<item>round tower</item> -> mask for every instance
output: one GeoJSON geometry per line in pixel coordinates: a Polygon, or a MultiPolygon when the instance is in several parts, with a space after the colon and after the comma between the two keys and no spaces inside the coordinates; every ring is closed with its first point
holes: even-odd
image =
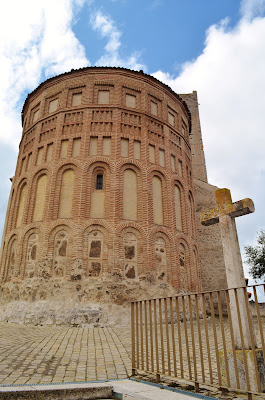
{"type": "Polygon", "coordinates": [[[15,175],[13,179],[2,244],[0,302],[3,319],[33,323],[91,323],[117,321],[121,314],[118,306],[127,305],[130,300],[169,294],[174,291],[194,291],[200,289],[199,258],[197,252],[197,241],[189,134],[191,126],[190,113],[184,101],[168,87],[149,75],[120,68],[91,67],[72,71],[47,80],[28,96],[23,107],[22,118],[23,130],[15,175]]]}

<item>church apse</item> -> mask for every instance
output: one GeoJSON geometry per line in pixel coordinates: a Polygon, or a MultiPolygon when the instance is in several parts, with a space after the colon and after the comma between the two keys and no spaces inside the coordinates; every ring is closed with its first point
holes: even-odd
{"type": "Polygon", "coordinates": [[[57,322],[71,324],[71,313],[92,312],[93,306],[100,315],[100,321],[107,323],[110,317],[107,311],[108,307],[127,307],[131,299],[189,291],[200,286],[200,265],[198,251],[192,172],[192,157],[189,135],[191,127],[191,115],[185,102],[169,88],[154,78],[143,73],[119,68],[94,67],[77,70],[46,80],[28,96],[23,107],[23,129],[16,171],[12,185],[12,192],[3,239],[1,262],[0,307],[8,306],[11,319],[33,321],[38,320],[37,312],[42,313],[42,320],[57,322]],[[15,309],[20,300],[25,306],[19,318],[15,309]]]}

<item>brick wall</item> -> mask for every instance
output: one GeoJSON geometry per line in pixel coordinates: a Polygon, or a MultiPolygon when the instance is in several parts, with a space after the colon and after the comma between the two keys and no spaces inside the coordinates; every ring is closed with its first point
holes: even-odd
{"type": "Polygon", "coordinates": [[[90,300],[92,295],[85,295],[85,285],[103,288],[119,279],[120,293],[118,300],[114,295],[107,301],[105,293],[96,300],[118,303],[133,297],[137,287],[139,296],[155,293],[159,290],[168,293],[172,290],[199,290],[201,286],[197,232],[195,214],[195,195],[193,179],[191,146],[189,139],[190,115],[186,104],[166,86],[145,74],[122,69],[102,68],[86,68],[50,79],[39,86],[27,99],[23,108],[23,131],[2,246],[3,250],[1,258],[2,302],[22,299],[31,302],[62,295],[90,300]],[[135,172],[137,179],[137,216],[130,220],[124,190],[124,172],[127,168],[135,172]],[[47,175],[45,201],[38,213],[43,215],[41,221],[33,221],[36,198],[38,178],[47,175]],[[159,206],[153,199],[157,197],[154,182],[158,178],[161,183],[163,211],[160,224],[154,224],[154,210],[159,206]],[[175,202],[175,185],[179,187],[181,196],[182,230],[177,229],[175,202]],[[21,225],[16,228],[22,188],[27,183],[27,191],[21,225]],[[74,184],[64,178],[69,170],[74,171],[74,184]],[[68,209],[69,218],[59,218],[59,209],[68,209]],[[99,174],[103,176],[103,186],[99,191],[96,187],[99,174]],[[94,209],[101,209],[101,214],[93,213],[94,209]],[[121,146],[121,139],[127,139],[126,143],[121,146]],[[64,203],[59,205],[64,192],[64,203]],[[30,292],[24,289],[31,286],[30,292]],[[126,216],[123,210],[127,206],[126,216]]]}

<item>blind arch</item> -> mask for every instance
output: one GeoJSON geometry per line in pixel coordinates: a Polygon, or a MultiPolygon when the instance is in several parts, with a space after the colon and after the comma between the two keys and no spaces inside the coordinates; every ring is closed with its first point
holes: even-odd
{"type": "Polygon", "coordinates": [[[152,181],[153,195],[153,221],[154,223],[159,225],[163,225],[163,200],[162,187],[162,183],[161,179],[157,176],[154,176],[152,181]]]}
{"type": "Polygon", "coordinates": [[[59,218],[68,218],[72,217],[72,207],[74,191],[75,173],[73,169],[69,169],[64,171],[62,175],[61,186],[60,196],[59,209],[59,218]]]}
{"type": "Polygon", "coordinates": [[[177,230],[182,231],[182,219],[181,200],[181,193],[180,189],[176,184],[174,187],[174,191],[175,209],[176,227],[177,230]]]}
{"type": "Polygon", "coordinates": [[[136,172],[131,169],[127,169],[124,171],[123,180],[123,217],[124,219],[133,220],[137,220],[138,197],[137,182],[137,176],[136,172]]]}
{"type": "Polygon", "coordinates": [[[33,216],[33,221],[41,221],[43,218],[43,214],[44,210],[46,193],[47,181],[47,175],[43,175],[39,177],[37,181],[36,192],[34,209],[33,216]]]}
{"type": "Polygon", "coordinates": [[[18,210],[16,224],[16,228],[20,227],[21,226],[23,217],[26,200],[27,190],[27,183],[24,183],[23,187],[21,188],[19,200],[18,206],[18,210]]]}

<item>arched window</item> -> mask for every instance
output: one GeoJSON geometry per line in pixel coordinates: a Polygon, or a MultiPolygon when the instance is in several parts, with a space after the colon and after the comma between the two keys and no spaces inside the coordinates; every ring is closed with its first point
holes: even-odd
{"type": "Polygon", "coordinates": [[[16,257],[17,241],[18,240],[14,239],[9,247],[6,264],[6,281],[10,281],[11,278],[14,273],[15,263],[16,257]]]}
{"type": "Polygon", "coordinates": [[[166,244],[163,238],[160,238],[162,237],[156,239],[155,244],[155,254],[156,274],[159,281],[165,281],[167,276],[167,265],[166,248],[166,244]]]}
{"type": "Polygon", "coordinates": [[[33,233],[29,236],[28,240],[27,251],[27,255],[25,273],[25,278],[32,278],[38,275],[37,266],[37,262],[38,242],[38,234],[34,233],[33,233]]]}
{"type": "Polygon", "coordinates": [[[95,277],[99,276],[102,270],[102,265],[103,243],[103,235],[101,231],[95,230],[96,231],[92,231],[89,235],[88,242],[88,276],[93,277],[95,277]]]}
{"type": "Polygon", "coordinates": [[[175,205],[175,209],[176,225],[176,229],[180,231],[182,231],[182,218],[181,201],[181,194],[180,189],[176,184],[174,188],[175,205]]]}
{"type": "Polygon", "coordinates": [[[181,289],[188,289],[188,285],[187,266],[187,255],[185,246],[181,243],[180,245],[179,243],[179,259],[180,273],[181,283],[180,281],[181,289]]]}
{"type": "Polygon", "coordinates": [[[62,230],[55,235],[54,244],[54,276],[58,278],[61,278],[65,276],[65,274],[67,267],[68,244],[69,238],[68,239],[68,234],[66,231],[62,230]]]}
{"type": "Polygon", "coordinates": [[[61,187],[59,205],[59,218],[70,218],[72,215],[72,208],[74,189],[75,174],[74,170],[70,169],[67,170],[62,173],[61,187]]]}
{"type": "Polygon", "coordinates": [[[124,273],[126,278],[130,279],[134,279],[138,277],[138,267],[137,246],[137,239],[136,235],[130,232],[129,232],[124,235],[123,243],[124,257],[124,273]]]}
{"type": "Polygon", "coordinates": [[[138,208],[137,201],[137,177],[136,172],[131,169],[127,169],[124,171],[123,184],[123,218],[126,219],[133,220],[137,220],[137,206],[138,208]]]}
{"type": "Polygon", "coordinates": [[[101,169],[96,169],[93,174],[92,179],[93,179],[92,184],[91,202],[90,217],[93,218],[104,218],[105,216],[105,189],[106,185],[105,178],[105,171],[101,169]]]}
{"type": "Polygon", "coordinates": [[[159,225],[163,225],[163,206],[162,187],[162,182],[160,178],[154,175],[152,184],[153,188],[153,219],[154,223],[159,225]]]}
{"type": "Polygon", "coordinates": [[[43,175],[38,178],[37,182],[36,193],[34,210],[33,217],[33,221],[41,221],[43,218],[43,214],[45,202],[46,189],[47,183],[47,175],[43,175]]]}
{"type": "Polygon", "coordinates": [[[18,206],[18,211],[17,215],[16,226],[17,228],[21,226],[22,222],[23,215],[25,206],[27,191],[27,184],[25,183],[21,189],[20,194],[18,206]]]}

